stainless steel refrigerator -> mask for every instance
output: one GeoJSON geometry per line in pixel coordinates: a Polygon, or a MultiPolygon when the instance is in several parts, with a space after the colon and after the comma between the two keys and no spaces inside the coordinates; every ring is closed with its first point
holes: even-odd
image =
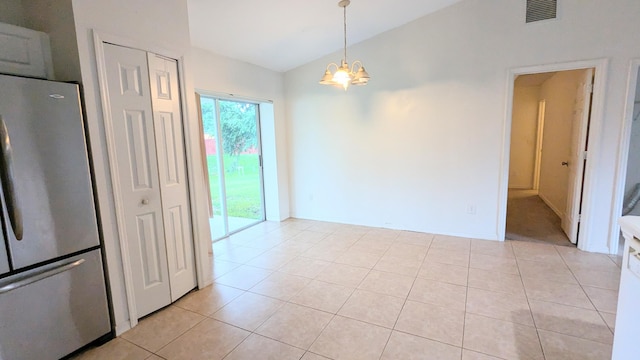
{"type": "Polygon", "coordinates": [[[0,220],[3,228],[0,234],[0,360],[31,359],[58,359],[97,339],[111,336],[111,326],[98,229],[78,85],[4,75],[0,75],[0,220]]]}

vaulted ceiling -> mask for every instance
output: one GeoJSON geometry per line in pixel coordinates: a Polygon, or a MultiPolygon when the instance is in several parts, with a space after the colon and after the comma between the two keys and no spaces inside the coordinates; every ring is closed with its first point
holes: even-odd
{"type": "MultiPolygon", "coordinates": [[[[188,0],[190,28],[192,45],[232,58],[281,72],[289,70],[341,49],[343,45],[343,13],[336,0],[188,0]]],[[[451,5],[462,0],[352,0],[347,9],[348,45],[357,43],[451,5]]]]}

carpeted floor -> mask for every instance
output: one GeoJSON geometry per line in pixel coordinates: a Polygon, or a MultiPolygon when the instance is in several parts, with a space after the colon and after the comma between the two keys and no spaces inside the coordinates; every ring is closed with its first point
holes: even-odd
{"type": "Polygon", "coordinates": [[[546,243],[557,245],[572,246],[561,227],[561,219],[538,197],[536,192],[532,190],[510,190],[508,194],[506,235],[506,239],[511,240],[519,240],[546,243]]]}

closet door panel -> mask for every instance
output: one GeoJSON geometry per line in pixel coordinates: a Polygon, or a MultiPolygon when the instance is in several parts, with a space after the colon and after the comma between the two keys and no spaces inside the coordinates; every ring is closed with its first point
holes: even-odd
{"type": "Polygon", "coordinates": [[[111,119],[111,132],[115,149],[115,159],[110,159],[112,171],[116,172],[117,182],[114,186],[114,191],[119,198],[120,206],[119,227],[124,235],[123,241],[127,247],[133,283],[137,316],[142,317],[171,303],[169,274],[163,212],[155,136],[155,126],[153,117],[148,65],[146,52],[105,43],[104,50],[111,119]]]}
{"type": "Polygon", "coordinates": [[[186,164],[182,116],[180,104],[177,61],[152,54],[148,54],[156,145],[158,154],[158,165],[163,217],[164,221],[172,302],[176,300],[191,290],[196,286],[196,278],[189,201],[189,192],[186,171],[186,164]]]}

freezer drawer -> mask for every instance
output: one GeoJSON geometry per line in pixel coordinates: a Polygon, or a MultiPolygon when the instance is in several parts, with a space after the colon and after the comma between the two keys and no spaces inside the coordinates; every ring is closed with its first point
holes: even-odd
{"type": "Polygon", "coordinates": [[[0,360],[41,359],[57,359],[70,353],[104,335],[111,331],[100,250],[97,249],[53,264],[0,280],[0,360]]]}

